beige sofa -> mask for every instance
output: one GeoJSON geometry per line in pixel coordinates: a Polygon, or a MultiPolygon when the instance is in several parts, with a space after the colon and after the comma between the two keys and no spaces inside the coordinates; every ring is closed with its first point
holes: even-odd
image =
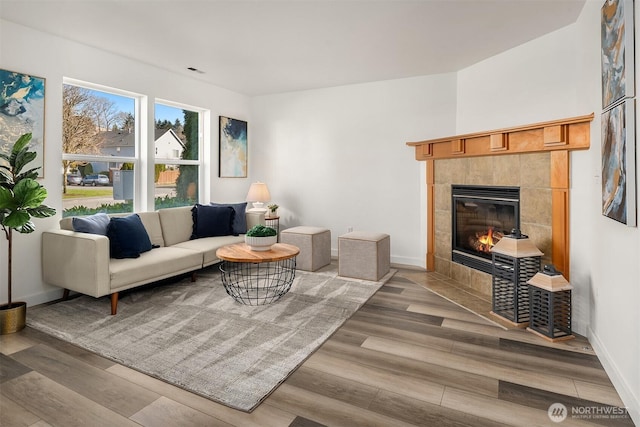
{"type": "MultiPolygon", "coordinates": [[[[70,290],[95,297],[111,295],[111,314],[116,314],[119,292],[166,278],[195,271],[218,262],[215,254],[217,249],[225,245],[244,241],[244,235],[232,236],[210,237],[190,240],[193,227],[191,206],[163,209],[153,212],[144,212],[138,213],[153,245],[160,246],[142,254],[137,258],[114,259],[110,257],[109,239],[102,235],[83,233],[73,231],[72,218],[63,218],[60,222],[60,229],[45,231],[42,235],[42,261],[43,279],[46,283],[64,288],[66,298],[70,290]]],[[[246,212],[247,229],[257,224],[264,224],[264,213],[246,212]]]]}

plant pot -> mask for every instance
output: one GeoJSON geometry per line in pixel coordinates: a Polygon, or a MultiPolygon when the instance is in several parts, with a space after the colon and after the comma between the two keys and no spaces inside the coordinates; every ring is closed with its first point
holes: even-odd
{"type": "Polygon", "coordinates": [[[23,329],[26,323],[26,302],[13,302],[10,308],[7,304],[0,305],[0,336],[17,332],[23,329]]]}
{"type": "Polygon", "coordinates": [[[277,236],[257,237],[245,236],[245,243],[250,246],[250,249],[254,251],[266,251],[270,250],[273,244],[277,243],[277,236]]]}

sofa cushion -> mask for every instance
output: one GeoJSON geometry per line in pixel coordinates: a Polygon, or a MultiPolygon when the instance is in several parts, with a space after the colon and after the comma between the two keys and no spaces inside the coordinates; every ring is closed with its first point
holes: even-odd
{"type": "Polygon", "coordinates": [[[163,233],[158,212],[154,211],[155,212],[142,212],[138,213],[143,224],[151,241],[152,245],[161,247],[165,245],[163,237],[163,233]]]}
{"type": "Polygon", "coordinates": [[[233,208],[235,212],[235,216],[233,222],[233,234],[237,235],[240,234],[245,234],[247,231],[247,227],[246,212],[247,202],[242,202],[244,203],[226,204],[211,203],[212,206],[224,207],[229,206],[233,208]]]}
{"type": "Polygon", "coordinates": [[[107,229],[110,222],[110,219],[108,215],[104,213],[96,213],[98,214],[82,217],[73,217],[72,220],[73,231],[107,236],[107,229]]]}
{"type": "Polygon", "coordinates": [[[244,236],[235,236],[231,235],[229,236],[223,236],[204,238],[191,240],[174,245],[177,248],[188,249],[203,254],[203,267],[205,267],[220,261],[216,256],[216,251],[221,247],[227,245],[244,242],[244,236]]]}
{"type": "Polygon", "coordinates": [[[141,254],[139,258],[135,259],[110,259],[109,272],[112,292],[131,288],[141,284],[184,273],[202,268],[202,254],[195,251],[171,247],[162,247],[141,254]]]}
{"type": "Polygon", "coordinates": [[[115,217],[111,218],[107,231],[107,236],[110,241],[110,256],[117,259],[128,258],[138,258],[141,253],[152,250],[152,245],[147,232],[138,214],[133,214],[125,217],[115,217]]]}
{"type": "Polygon", "coordinates": [[[158,210],[163,236],[165,246],[171,246],[177,243],[188,241],[193,231],[193,223],[191,210],[193,206],[181,206],[183,207],[167,208],[158,210]]]}
{"type": "Polygon", "coordinates": [[[235,210],[229,206],[222,207],[196,204],[192,209],[193,227],[193,232],[190,239],[196,239],[206,237],[225,236],[233,234],[233,222],[235,215],[235,210]]]}

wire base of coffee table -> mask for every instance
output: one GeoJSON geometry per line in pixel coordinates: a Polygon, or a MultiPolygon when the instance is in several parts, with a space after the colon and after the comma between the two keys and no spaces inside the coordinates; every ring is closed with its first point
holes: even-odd
{"type": "Polygon", "coordinates": [[[251,306],[268,304],[278,300],[289,291],[295,278],[296,260],[295,256],[288,259],[270,262],[252,263],[223,261],[219,266],[225,291],[235,300],[240,303],[251,306]]]}

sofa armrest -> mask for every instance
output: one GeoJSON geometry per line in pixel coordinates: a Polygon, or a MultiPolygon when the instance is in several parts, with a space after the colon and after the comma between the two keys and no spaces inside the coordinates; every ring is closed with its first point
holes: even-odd
{"type": "Polygon", "coordinates": [[[266,225],[265,216],[265,212],[263,211],[255,212],[257,211],[247,211],[246,214],[247,226],[247,230],[251,229],[253,226],[258,225],[266,225]]]}
{"type": "Polygon", "coordinates": [[[111,294],[109,264],[110,257],[109,248],[109,240],[106,236],[63,230],[53,230],[42,232],[42,263],[43,279],[46,283],[96,297],[111,294]]]}

